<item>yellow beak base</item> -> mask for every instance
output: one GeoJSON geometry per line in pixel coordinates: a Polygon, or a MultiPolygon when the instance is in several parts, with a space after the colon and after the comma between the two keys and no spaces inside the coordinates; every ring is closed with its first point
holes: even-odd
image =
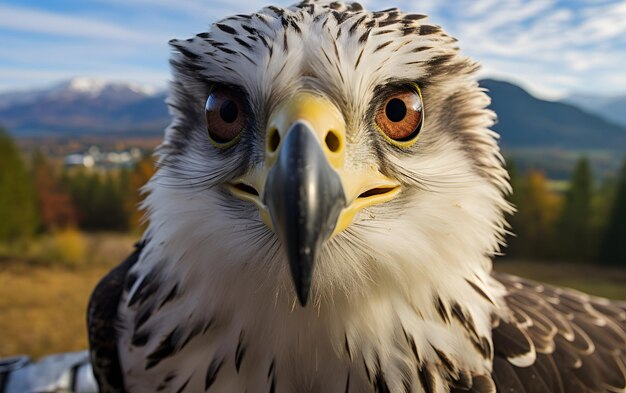
{"type": "Polygon", "coordinates": [[[264,165],[254,169],[228,186],[234,196],[256,204],[259,208],[261,218],[270,228],[274,229],[272,220],[264,201],[267,178],[280,153],[288,133],[296,123],[306,124],[319,144],[330,166],[338,175],[342,184],[346,202],[338,218],[331,236],[338,234],[351,224],[358,212],[370,206],[390,201],[396,197],[401,190],[398,182],[383,175],[374,166],[363,169],[350,169],[345,166],[346,154],[346,133],[345,122],[340,112],[334,104],[324,97],[310,92],[301,92],[286,100],[276,107],[269,118],[266,135],[265,151],[266,157],[264,165]]]}

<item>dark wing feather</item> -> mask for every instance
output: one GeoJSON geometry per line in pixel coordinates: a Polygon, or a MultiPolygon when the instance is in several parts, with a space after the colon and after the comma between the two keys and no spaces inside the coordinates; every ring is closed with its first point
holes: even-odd
{"type": "Polygon", "coordinates": [[[137,262],[144,244],[138,242],[134,251],[127,259],[114,269],[100,281],[94,290],[89,301],[87,321],[91,360],[94,374],[98,383],[101,393],[125,393],[124,385],[117,352],[116,327],[117,314],[120,298],[123,293],[128,271],[137,262]]]}
{"type": "Polygon", "coordinates": [[[497,321],[493,329],[494,351],[493,378],[499,391],[504,392],[536,393],[551,392],[576,393],[597,392],[624,392],[626,385],[626,304],[589,296],[573,290],[555,288],[506,274],[494,273],[494,277],[505,286],[508,292],[504,299],[510,310],[510,318],[497,321]]]}

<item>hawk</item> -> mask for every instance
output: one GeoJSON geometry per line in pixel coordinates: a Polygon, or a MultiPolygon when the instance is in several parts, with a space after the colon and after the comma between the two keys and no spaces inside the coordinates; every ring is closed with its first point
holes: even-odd
{"type": "Polygon", "coordinates": [[[357,3],[306,1],[287,8],[270,6],[252,14],[227,17],[191,39],[171,41],[173,75],[168,102],[173,119],[158,150],[158,171],[147,185],[144,206],[150,224],[134,254],[102,280],[92,295],[88,314],[92,362],[102,392],[297,392],[625,392],[626,307],[622,304],[493,272],[491,258],[503,244],[507,228],[504,216],[514,210],[504,198],[511,190],[492,126],[496,115],[487,109],[490,100],[474,79],[478,64],[460,54],[455,40],[423,15],[404,13],[395,8],[370,13],[357,3]]]}

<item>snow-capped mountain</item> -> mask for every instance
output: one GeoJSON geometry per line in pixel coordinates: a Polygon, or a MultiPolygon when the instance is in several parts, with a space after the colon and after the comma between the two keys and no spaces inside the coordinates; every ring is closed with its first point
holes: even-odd
{"type": "Polygon", "coordinates": [[[155,87],[146,86],[131,82],[112,82],[97,78],[81,77],[76,77],[61,83],[53,87],[49,92],[53,94],[58,93],[64,94],[68,93],[83,94],[94,97],[111,92],[119,93],[124,92],[145,96],[153,96],[159,92],[155,87]]]}
{"type": "Polygon", "coordinates": [[[14,134],[25,135],[56,133],[69,134],[103,132],[161,132],[169,120],[167,109],[164,103],[165,93],[154,88],[126,82],[111,82],[95,78],[77,77],[45,89],[0,94],[0,123],[14,134]]]}
{"type": "Polygon", "coordinates": [[[47,88],[3,93],[0,93],[0,109],[10,105],[22,104],[45,98],[57,98],[65,96],[84,96],[95,98],[108,93],[125,94],[133,94],[146,97],[157,95],[162,92],[151,86],[146,86],[131,82],[111,82],[103,79],[90,77],[75,77],[47,88]]]}
{"type": "MultiPolygon", "coordinates": [[[[15,136],[50,135],[74,135],[119,133],[134,134],[161,134],[170,120],[165,102],[165,92],[131,83],[115,82],[80,77],[63,82],[49,88],[23,92],[0,94],[0,123],[15,136]]],[[[580,110],[576,105],[545,101],[532,96],[521,88],[509,83],[483,79],[481,84],[488,89],[493,101],[491,107],[498,113],[499,121],[495,128],[501,135],[501,144],[505,149],[527,148],[604,149],[625,151],[626,147],[626,128],[614,124],[597,115],[580,110]]]]}

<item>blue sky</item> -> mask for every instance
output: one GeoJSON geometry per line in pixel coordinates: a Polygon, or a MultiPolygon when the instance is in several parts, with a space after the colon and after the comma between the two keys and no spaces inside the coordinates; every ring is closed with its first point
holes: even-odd
{"type": "MultiPolygon", "coordinates": [[[[207,29],[210,23],[234,13],[252,12],[270,3],[266,0],[178,0],[0,0],[0,91],[42,87],[76,76],[90,76],[113,80],[137,82],[163,88],[168,78],[168,39],[173,38],[186,38],[207,29]]],[[[371,10],[397,6],[405,11],[429,14],[433,21],[458,38],[463,51],[483,64],[482,75],[515,81],[542,97],[557,98],[578,92],[605,95],[626,94],[626,0],[368,0],[360,2],[371,10]]],[[[289,5],[295,1],[275,0],[272,4],[289,5]]]]}

